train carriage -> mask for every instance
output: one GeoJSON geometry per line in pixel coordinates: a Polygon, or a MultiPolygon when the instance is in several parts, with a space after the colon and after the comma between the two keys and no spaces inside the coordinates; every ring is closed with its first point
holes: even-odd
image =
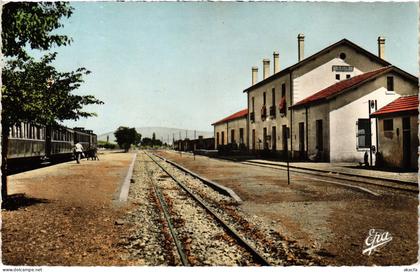
{"type": "Polygon", "coordinates": [[[74,143],[80,142],[79,143],[83,146],[83,150],[85,151],[88,151],[92,149],[93,147],[91,143],[91,136],[92,132],[79,127],[75,127],[77,128],[74,128],[74,136],[75,138],[74,143]]]}
{"type": "Polygon", "coordinates": [[[12,126],[10,129],[8,147],[8,158],[18,160],[40,158],[46,156],[46,145],[45,141],[46,137],[46,132],[45,127],[24,123],[20,123],[22,124],[12,126]]]}
{"type": "Polygon", "coordinates": [[[73,153],[74,139],[74,130],[64,127],[55,127],[50,129],[51,133],[48,135],[51,135],[49,139],[50,142],[46,145],[51,147],[47,150],[49,151],[48,157],[60,159],[71,158],[73,153]]]}
{"type": "Polygon", "coordinates": [[[11,127],[10,130],[8,145],[8,154],[7,156],[9,164],[36,163],[46,160],[54,161],[71,159],[73,155],[73,150],[75,143],[80,142],[87,153],[97,147],[97,135],[91,130],[86,130],[82,128],[77,128],[72,129],[61,126],[43,126],[27,123],[21,123],[11,127]]]}

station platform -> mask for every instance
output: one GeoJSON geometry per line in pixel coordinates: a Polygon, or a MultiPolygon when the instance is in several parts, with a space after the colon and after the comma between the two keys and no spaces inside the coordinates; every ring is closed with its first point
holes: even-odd
{"type": "Polygon", "coordinates": [[[114,247],[119,235],[125,226],[115,224],[124,208],[114,204],[116,197],[119,193],[132,161],[134,153],[125,153],[110,152],[99,155],[100,161],[94,161],[83,159],[79,165],[75,160],[14,175],[8,177],[9,200],[2,206],[2,260],[5,265],[97,265],[103,264],[116,265],[121,264],[119,248],[114,247]]]}

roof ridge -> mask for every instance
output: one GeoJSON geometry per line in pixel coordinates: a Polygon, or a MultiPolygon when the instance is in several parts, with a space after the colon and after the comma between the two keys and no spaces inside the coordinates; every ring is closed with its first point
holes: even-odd
{"type": "Polygon", "coordinates": [[[392,66],[392,64],[384,59],[379,57],[368,50],[353,42],[346,38],[342,38],[342,39],[323,48],[319,50],[307,57],[285,68],[254,84],[244,90],[243,92],[247,92],[252,90],[264,84],[269,82],[282,74],[299,66],[313,58],[315,58],[319,55],[330,50],[335,47],[343,43],[346,43],[352,47],[356,47],[356,50],[360,50],[364,53],[375,59],[378,63],[382,63],[384,65],[389,64],[386,66],[392,66]]]}

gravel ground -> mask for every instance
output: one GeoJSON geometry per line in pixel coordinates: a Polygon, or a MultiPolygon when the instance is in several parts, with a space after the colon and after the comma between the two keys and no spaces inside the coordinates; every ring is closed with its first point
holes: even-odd
{"type": "Polygon", "coordinates": [[[290,240],[282,235],[274,229],[266,224],[255,216],[251,216],[242,210],[234,200],[215,191],[210,187],[204,184],[199,180],[174,167],[168,163],[158,159],[165,168],[168,171],[181,181],[191,190],[208,204],[227,222],[237,230],[243,237],[269,260],[272,265],[312,265],[321,263],[319,257],[314,256],[310,256],[310,252],[309,248],[299,247],[294,240],[290,240]]]}
{"type": "Polygon", "coordinates": [[[182,242],[189,261],[192,265],[217,265],[221,266],[244,265],[253,265],[252,258],[249,253],[240,246],[230,237],[226,234],[224,230],[199,204],[183,191],[181,187],[161,170],[158,166],[149,164],[149,170],[156,185],[161,190],[173,218],[174,225],[182,242]]]}
{"type": "Polygon", "coordinates": [[[139,153],[134,166],[134,170],[129,193],[129,202],[131,206],[123,222],[130,224],[130,228],[127,233],[120,243],[130,252],[123,259],[130,260],[136,265],[143,265],[154,266],[165,265],[169,266],[174,265],[179,265],[180,261],[175,250],[175,246],[172,241],[157,204],[157,200],[152,188],[147,171],[148,165],[154,163],[143,153],[139,153]]]}
{"type": "MultiPolygon", "coordinates": [[[[317,181],[306,174],[291,173],[291,184],[287,185],[287,176],[285,171],[254,166],[214,159],[202,156],[193,157],[185,154],[181,156],[173,152],[159,151],[157,153],[209,179],[231,188],[240,196],[243,202],[239,208],[245,213],[243,217],[259,226],[258,221],[264,222],[264,229],[277,231],[285,240],[295,242],[299,249],[306,249],[311,256],[315,253],[317,257],[321,258],[320,263],[327,265],[403,265],[412,264],[417,261],[418,243],[418,195],[391,189],[382,188],[372,185],[362,185],[381,194],[378,197],[350,188],[317,181]],[[370,256],[362,255],[363,245],[370,229],[382,229],[391,233],[393,240],[384,247],[370,256]]],[[[324,179],[345,183],[338,176],[324,179]]]]}

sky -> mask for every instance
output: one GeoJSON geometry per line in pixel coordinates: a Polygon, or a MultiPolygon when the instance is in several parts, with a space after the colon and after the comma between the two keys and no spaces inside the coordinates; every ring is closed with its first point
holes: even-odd
{"type": "Polygon", "coordinates": [[[262,59],[269,58],[272,66],[272,53],[277,50],[280,55],[280,69],[297,63],[297,33],[305,33],[305,57],[310,55],[341,39],[346,38],[377,55],[377,36],[386,37],[385,57],[389,62],[416,76],[418,70],[417,51],[417,3],[381,3],[253,2],[189,2],[156,3],[144,2],[72,2],[74,13],[70,18],[61,20],[65,26],[58,31],[74,38],[70,46],[52,48],[58,55],[55,64],[58,70],[67,71],[85,67],[92,72],[77,93],[94,95],[106,104],[90,106],[86,110],[96,112],[99,116],[65,123],[68,127],[83,126],[99,134],[111,131],[122,125],[133,127],[156,126],[212,131],[212,123],[246,107],[246,95],[242,91],[251,85],[251,66],[259,66],[259,79],[262,79],[262,59]]]}

